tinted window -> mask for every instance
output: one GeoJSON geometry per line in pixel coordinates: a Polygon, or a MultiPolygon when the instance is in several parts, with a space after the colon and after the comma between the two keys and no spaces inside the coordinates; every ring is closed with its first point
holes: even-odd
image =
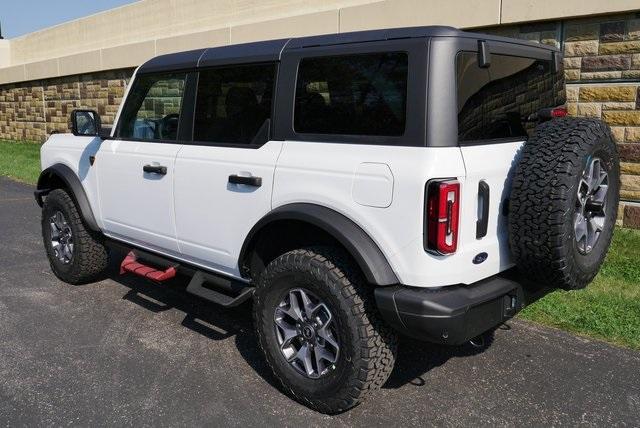
{"type": "Polygon", "coordinates": [[[185,81],[185,72],[175,74],[149,75],[141,75],[137,76],[127,98],[121,116],[118,134],[119,138],[127,138],[151,140],[176,140],[185,81]]]}
{"type": "Polygon", "coordinates": [[[458,111],[458,128],[460,141],[519,137],[526,138],[537,123],[526,118],[544,108],[557,106],[564,103],[562,72],[553,74],[550,61],[502,55],[492,54],[490,67],[483,69],[477,66],[477,53],[466,52],[458,55],[457,63],[458,111]]]}
{"type": "Polygon", "coordinates": [[[359,55],[305,58],[300,62],[296,89],[294,123],[295,131],[301,133],[359,135],[399,136],[404,134],[405,127],[407,88],[408,58],[406,53],[377,53],[359,55]]]}
{"type": "Polygon", "coordinates": [[[252,142],[265,123],[271,116],[275,69],[275,65],[271,64],[264,65],[249,65],[229,67],[200,71],[196,104],[194,135],[194,141],[239,144],[248,144],[252,142]]]}

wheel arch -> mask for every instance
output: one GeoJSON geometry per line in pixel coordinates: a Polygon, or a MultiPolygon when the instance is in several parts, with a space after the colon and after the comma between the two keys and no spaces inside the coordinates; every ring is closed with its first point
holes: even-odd
{"type": "Polygon", "coordinates": [[[263,260],[260,256],[261,248],[268,244],[264,242],[270,236],[276,236],[278,241],[282,241],[282,237],[287,236],[280,244],[282,251],[275,251],[276,256],[293,249],[291,245],[287,246],[286,242],[304,242],[304,238],[297,236],[302,229],[303,234],[312,234],[315,239],[323,243],[334,241],[340,244],[353,259],[359,267],[369,283],[381,286],[397,284],[399,281],[390,264],[378,246],[364,230],[349,218],[332,209],[315,204],[305,203],[293,203],[276,208],[258,221],[246,237],[241,249],[238,261],[243,276],[250,276],[254,270],[264,268],[270,259],[263,260]]]}
{"type": "Polygon", "coordinates": [[[42,197],[54,189],[61,188],[68,190],[71,197],[76,204],[85,223],[91,230],[100,232],[100,230],[81,182],[77,176],[71,168],[61,163],[57,163],[47,168],[41,172],[38,180],[35,194],[37,203],[42,207],[42,197]]]}

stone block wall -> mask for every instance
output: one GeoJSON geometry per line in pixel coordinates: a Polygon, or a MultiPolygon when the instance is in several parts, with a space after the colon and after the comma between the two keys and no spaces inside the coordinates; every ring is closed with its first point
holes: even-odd
{"type": "Polygon", "coordinates": [[[634,202],[640,201],[640,12],[587,18],[482,29],[482,32],[523,39],[551,45],[561,48],[563,52],[566,84],[567,106],[570,115],[600,118],[610,125],[619,150],[621,162],[621,204],[618,219],[619,224],[640,228],[640,205],[634,202]]]}
{"type": "Polygon", "coordinates": [[[127,84],[132,74],[133,69],[126,69],[28,82],[0,86],[0,139],[42,142],[53,132],[69,132],[69,115],[73,109],[93,109],[98,111],[105,126],[113,123],[127,84]]]}
{"type": "Polygon", "coordinates": [[[153,119],[158,119],[170,114],[179,114],[184,89],[184,81],[182,76],[179,78],[163,80],[156,83],[150,88],[143,105],[137,115],[138,118],[153,119]]]}

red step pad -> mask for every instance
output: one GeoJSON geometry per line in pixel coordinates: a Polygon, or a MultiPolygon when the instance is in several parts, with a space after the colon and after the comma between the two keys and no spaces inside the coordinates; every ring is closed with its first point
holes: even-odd
{"type": "Polygon", "coordinates": [[[128,272],[150,279],[156,282],[160,282],[168,280],[176,276],[177,271],[176,266],[172,266],[164,270],[159,270],[138,262],[135,254],[131,251],[123,260],[120,267],[120,275],[128,272]]]}

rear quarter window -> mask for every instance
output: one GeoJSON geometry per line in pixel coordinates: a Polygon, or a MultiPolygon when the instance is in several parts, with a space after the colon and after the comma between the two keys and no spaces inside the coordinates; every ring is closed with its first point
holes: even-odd
{"type": "Polygon", "coordinates": [[[294,128],[297,133],[345,135],[400,136],[405,133],[406,119],[408,67],[408,54],[403,52],[377,53],[303,58],[299,65],[296,85],[294,119],[294,128]]]}
{"type": "Polygon", "coordinates": [[[562,70],[556,73],[553,72],[551,60],[544,60],[496,54],[491,54],[491,65],[487,68],[479,68],[477,60],[477,52],[461,52],[457,58],[458,138],[460,142],[480,140],[527,138],[535,126],[537,122],[528,120],[529,116],[544,108],[565,104],[562,70]]]}

